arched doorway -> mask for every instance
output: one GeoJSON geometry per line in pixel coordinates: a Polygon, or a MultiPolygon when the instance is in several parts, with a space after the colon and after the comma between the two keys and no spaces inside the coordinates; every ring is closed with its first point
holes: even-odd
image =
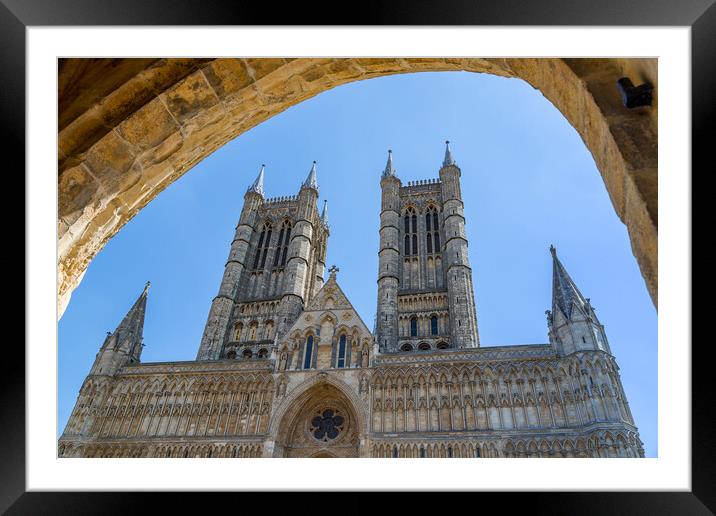
{"type": "Polygon", "coordinates": [[[361,431],[361,422],[356,409],[350,399],[336,386],[326,382],[321,382],[307,389],[290,403],[280,421],[276,440],[274,456],[285,457],[336,458],[358,457],[361,431]]]}

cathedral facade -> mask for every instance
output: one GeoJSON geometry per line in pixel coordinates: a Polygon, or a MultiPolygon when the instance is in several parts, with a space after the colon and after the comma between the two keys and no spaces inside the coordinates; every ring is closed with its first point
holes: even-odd
{"type": "Polygon", "coordinates": [[[141,363],[143,327],[149,283],[114,332],[109,332],[79,393],[76,404],[58,444],[59,457],[644,457],[644,452],[602,323],[561,263],[553,247],[552,309],[547,311],[548,344],[481,347],[460,184],[461,173],[448,144],[437,178],[403,184],[394,170],[391,152],[382,175],[377,284],[377,310],[373,331],[363,321],[338,283],[338,267],[331,267],[324,284],[326,250],[330,229],[326,202],[319,211],[319,191],[315,161],[297,195],[268,199],[264,191],[264,167],[247,191],[217,296],[213,300],[195,361],[141,363]]]}

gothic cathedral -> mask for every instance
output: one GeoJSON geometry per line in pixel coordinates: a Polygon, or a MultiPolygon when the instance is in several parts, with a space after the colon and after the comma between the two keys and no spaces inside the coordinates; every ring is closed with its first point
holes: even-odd
{"type": "Polygon", "coordinates": [[[551,247],[553,266],[552,309],[546,312],[549,344],[481,347],[458,166],[447,143],[439,177],[403,184],[394,170],[391,152],[381,178],[377,310],[373,332],[363,321],[338,283],[338,267],[331,267],[325,284],[325,256],[330,229],[326,202],[319,210],[319,191],[315,161],[296,196],[265,198],[264,167],[247,191],[219,290],[212,304],[195,361],[141,363],[142,337],[149,283],[114,332],[108,334],[83,385],[59,443],[59,457],[541,457],[644,457],[644,452],[604,329],[588,299],[583,296],[551,247]]]}

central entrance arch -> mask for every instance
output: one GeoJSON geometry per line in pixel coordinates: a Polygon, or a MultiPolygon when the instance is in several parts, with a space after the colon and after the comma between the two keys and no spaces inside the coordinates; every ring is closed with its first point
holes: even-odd
{"type": "Polygon", "coordinates": [[[356,407],[354,400],[341,388],[334,383],[323,379],[306,386],[298,394],[287,399],[283,411],[279,410],[276,422],[278,426],[273,457],[347,458],[360,456],[360,443],[364,428],[364,419],[360,407],[356,407]]]}

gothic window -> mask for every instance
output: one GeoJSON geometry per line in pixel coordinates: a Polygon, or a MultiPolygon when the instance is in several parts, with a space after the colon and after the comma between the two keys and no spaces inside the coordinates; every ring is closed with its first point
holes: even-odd
{"type": "Polygon", "coordinates": [[[345,366],[346,342],[346,338],[345,334],[342,334],[339,339],[338,357],[337,364],[337,368],[344,368],[345,366]]]}
{"type": "Polygon", "coordinates": [[[395,446],[393,447],[392,456],[394,458],[398,458],[398,450],[397,446],[395,446]]]}
{"type": "Polygon", "coordinates": [[[412,254],[414,255],[418,254],[417,235],[417,217],[414,208],[410,207],[406,212],[404,219],[405,245],[405,256],[412,254]]]}
{"type": "Polygon", "coordinates": [[[229,359],[235,359],[236,357],[236,352],[233,350],[232,350],[228,352],[226,356],[229,359]]]}
{"type": "Polygon", "coordinates": [[[234,329],[234,339],[235,341],[239,341],[241,339],[241,335],[243,330],[243,324],[240,322],[235,324],[234,329]]]}
{"type": "Polygon", "coordinates": [[[249,349],[245,349],[242,353],[243,358],[246,359],[251,359],[253,355],[252,351],[249,349]]]}
{"type": "Polygon", "coordinates": [[[250,324],[248,340],[251,341],[256,340],[258,325],[258,323],[254,321],[250,324]]]}
{"type": "Polygon", "coordinates": [[[412,345],[406,343],[401,347],[401,351],[412,351],[413,349],[412,345]]]}
{"type": "Polygon", "coordinates": [[[273,338],[273,329],[274,323],[270,320],[266,322],[265,335],[265,339],[269,340],[273,338]]]}
{"type": "Polygon", "coordinates": [[[266,259],[268,251],[271,238],[271,233],[272,233],[271,229],[269,229],[267,235],[266,241],[262,256],[260,267],[263,269],[265,266],[266,259]]]}
{"type": "Polygon", "coordinates": [[[310,369],[311,367],[313,351],[313,336],[309,335],[307,338],[306,343],[305,356],[304,360],[303,369],[310,369]]]}
{"type": "Polygon", "coordinates": [[[425,458],[426,456],[425,449],[422,445],[420,448],[420,456],[421,458],[425,458]]]}
{"type": "Polygon", "coordinates": [[[445,342],[441,342],[437,344],[437,349],[448,349],[449,345],[445,342]]]}
{"type": "Polygon", "coordinates": [[[427,253],[440,253],[440,248],[439,231],[437,209],[433,206],[429,206],[426,212],[426,231],[427,253]]]}
{"type": "MultiPolygon", "coordinates": [[[[282,248],[278,247],[277,248],[274,255],[273,267],[277,267],[278,263],[280,257],[281,249],[282,248]]],[[[278,241],[278,246],[280,246],[283,240],[284,232],[284,227],[281,227],[279,234],[278,241]]]]}
{"type": "Polygon", "coordinates": [[[438,319],[436,316],[432,316],[431,319],[431,334],[433,335],[437,335],[438,333],[438,319]]]}
{"type": "Polygon", "coordinates": [[[254,261],[253,267],[255,270],[258,266],[258,264],[260,259],[261,251],[263,243],[265,236],[265,228],[261,231],[260,237],[257,245],[257,249],[254,261]]]}
{"type": "Polygon", "coordinates": [[[424,351],[430,350],[430,346],[428,343],[422,342],[424,343],[420,343],[418,347],[419,350],[424,351]]]}
{"type": "Polygon", "coordinates": [[[291,223],[288,221],[284,221],[282,225],[278,240],[277,245],[276,253],[274,261],[274,266],[278,266],[279,256],[281,256],[280,260],[280,266],[283,267],[285,266],[287,254],[291,231],[291,223]]]}
{"type": "Polygon", "coordinates": [[[264,348],[263,348],[261,349],[260,349],[257,356],[261,359],[262,358],[266,358],[268,355],[268,350],[264,348]]]}
{"type": "Polygon", "coordinates": [[[413,316],[410,320],[410,335],[413,336],[417,336],[417,318],[413,316]]]}
{"type": "Polygon", "coordinates": [[[262,229],[257,246],[256,254],[254,259],[253,268],[255,269],[259,268],[263,269],[265,266],[266,259],[271,240],[272,228],[270,224],[266,223],[262,229]]]}
{"type": "Polygon", "coordinates": [[[476,446],[475,451],[475,457],[480,458],[481,456],[480,450],[479,446],[476,446]]]}
{"type": "Polygon", "coordinates": [[[449,459],[453,457],[453,450],[451,446],[448,446],[447,451],[449,459]]]}

